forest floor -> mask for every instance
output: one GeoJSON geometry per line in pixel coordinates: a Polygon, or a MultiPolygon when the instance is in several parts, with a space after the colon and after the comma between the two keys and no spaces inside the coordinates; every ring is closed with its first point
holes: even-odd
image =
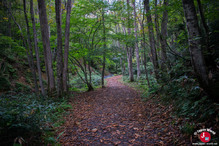
{"type": "Polygon", "coordinates": [[[59,138],[59,142],[63,145],[69,146],[70,145],[117,145],[121,146],[136,145],[189,145],[189,139],[184,137],[181,133],[179,127],[181,120],[171,116],[172,106],[163,106],[157,99],[153,98],[143,102],[139,93],[133,89],[119,82],[122,76],[116,76],[107,79],[107,84],[106,88],[98,89],[94,91],[79,94],[72,102],[73,109],[70,109],[70,114],[65,118],[66,122],[59,131],[57,135],[61,135],[59,138]]]}

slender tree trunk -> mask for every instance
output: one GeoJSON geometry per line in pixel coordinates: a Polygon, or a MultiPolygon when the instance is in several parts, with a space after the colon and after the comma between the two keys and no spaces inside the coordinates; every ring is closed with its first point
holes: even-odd
{"type": "Polygon", "coordinates": [[[66,20],[65,35],[65,40],[64,55],[64,59],[63,74],[63,89],[65,94],[68,93],[68,83],[67,85],[68,78],[67,80],[68,72],[68,60],[69,48],[69,44],[70,28],[70,16],[72,4],[72,0],[68,0],[67,3],[67,7],[66,20]]]}
{"type": "Polygon", "coordinates": [[[104,88],[104,80],[105,68],[106,54],[105,49],[106,51],[106,37],[105,26],[104,13],[105,13],[103,8],[102,12],[103,10],[102,14],[102,18],[103,28],[103,40],[104,44],[103,49],[103,62],[102,66],[103,64],[102,73],[102,88],[104,88]]]}
{"type": "Polygon", "coordinates": [[[89,57],[88,65],[89,77],[89,84],[93,85],[92,84],[92,76],[91,65],[91,61],[89,57]]]}
{"type": "Polygon", "coordinates": [[[146,77],[147,82],[149,89],[150,87],[150,83],[148,75],[147,65],[147,61],[146,50],[145,44],[143,42],[144,46],[144,53],[143,51],[144,55],[144,66],[146,77]]]}
{"type": "Polygon", "coordinates": [[[141,65],[143,65],[143,57],[144,59],[143,55],[144,56],[142,52],[141,55],[141,60],[140,58],[141,62],[141,65]]]}
{"type": "Polygon", "coordinates": [[[92,83],[88,83],[87,85],[88,87],[88,91],[93,91],[94,89],[92,85],[90,84],[92,83]]]}
{"type": "Polygon", "coordinates": [[[122,75],[124,75],[124,74],[123,61],[121,56],[120,61],[120,63],[121,67],[122,75]]]}
{"type": "Polygon", "coordinates": [[[215,61],[214,52],[216,52],[215,48],[211,46],[209,39],[210,39],[209,36],[209,29],[204,16],[202,5],[200,0],[197,0],[199,9],[199,12],[201,17],[201,21],[204,28],[205,34],[205,36],[202,42],[203,48],[203,52],[207,52],[203,54],[206,61],[206,65],[208,69],[208,71],[213,70],[217,70],[217,66],[215,61]]]}
{"type": "MultiPolygon", "coordinates": [[[[124,74],[123,61],[122,56],[120,58],[120,62],[122,74],[123,76],[124,74]]],[[[115,30],[116,34],[121,31],[120,30],[119,24],[117,25],[115,25],[115,30]],[[117,27],[118,27],[118,28],[117,29],[117,27]]],[[[119,39],[117,40],[118,48],[121,49],[121,45],[120,44],[119,39]]]]}
{"type": "MultiPolygon", "coordinates": [[[[11,32],[12,28],[11,25],[12,27],[11,22],[11,17],[8,11],[8,19],[9,17],[8,22],[8,36],[11,37],[12,35],[12,30],[11,32]]],[[[9,48],[11,49],[11,44],[9,44],[9,48]]]]}
{"type": "Polygon", "coordinates": [[[52,61],[52,55],[50,45],[49,34],[48,25],[48,21],[47,17],[45,1],[43,0],[38,0],[39,15],[40,21],[41,32],[43,44],[44,50],[44,58],[46,66],[47,73],[48,85],[48,95],[51,96],[55,90],[55,83],[53,70],[52,61]]]}
{"type": "Polygon", "coordinates": [[[142,30],[143,41],[142,44],[144,50],[143,55],[144,55],[144,59],[143,63],[144,61],[144,66],[146,77],[147,82],[148,86],[149,87],[150,87],[150,83],[148,75],[147,64],[146,48],[146,42],[145,38],[144,25],[145,15],[145,11],[143,11],[143,16],[142,23],[140,20],[140,23],[142,30]]]}
{"type": "Polygon", "coordinates": [[[85,70],[86,76],[85,76],[87,81],[88,91],[90,91],[94,90],[92,86],[92,78],[91,65],[90,60],[88,61],[88,65],[86,65],[86,61],[84,58],[84,64],[85,62],[84,67],[85,65],[85,70]],[[89,81],[88,78],[86,66],[88,67],[89,77],[89,81]]]}
{"type": "Polygon", "coordinates": [[[189,38],[189,45],[192,65],[202,87],[203,87],[206,89],[208,86],[208,79],[207,72],[204,59],[203,57],[201,45],[201,40],[197,38],[201,37],[200,36],[200,33],[198,23],[194,2],[193,0],[182,0],[184,12],[186,20],[186,22],[189,38]]]}
{"type": "Polygon", "coordinates": [[[44,97],[45,95],[45,91],[42,79],[41,69],[40,62],[41,62],[40,60],[38,47],[37,38],[36,26],[35,21],[34,15],[33,4],[33,0],[30,0],[30,9],[32,24],[33,30],[34,46],[36,56],[37,64],[38,73],[40,86],[41,88],[41,92],[44,97]]]}
{"type": "MultiPolygon", "coordinates": [[[[92,86],[91,80],[91,78],[89,82],[88,77],[87,69],[86,69],[88,65],[87,66],[85,58],[83,58],[83,64],[80,63],[80,61],[73,57],[74,61],[70,58],[69,58],[72,63],[72,64],[76,65],[75,64],[79,67],[80,67],[82,72],[83,72],[84,76],[84,78],[81,76],[76,67],[76,71],[78,75],[81,79],[87,86],[88,87],[88,91],[90,91],[94,90],[92,86]],[[83,66],[84,64],[84,68],[83,66]]],[[[90,74],[90,70],[89,68],[89,72],[90,74]]]]}
{"type": "Polygon", "coordinates": [[[57,89],[58,97],[61,97],[63,93],[63,59],[62,42],[62,36],[61,19],[61,0],[55,0],[56,16],[57,35],[57,89]]]}
{"type": "MultiPolygon", "coordinates": [[[[204,17],[203,9],[202,9],[201,1],[200,0],[197,0],[198,6],[199,7],[199,12],[201,17],[201,20],[204,27],[204,29],[207,37],[206,38],[209,39],[209,29],[205,20],[205,17],[204,17]]],[[[208,40],[207,40],[208,41],[208,40]]],[[[208,43],[208,42],[207,43],[208,43]]]]}
{"type": "MultiPolygon", "coordinates": [[[[147,19],[149,34],[149,38],[151,50],[151,55],[152,61],[154,68],[154,70],[156,78],[157,79],[159,78],[158,73],[159,66],[158,63],[157,54],[155,45],[154,32],[152,24],[151,26],[152,22],[151,14],[147,14],[147,19]]],[[[146,13],[150,13],[150,11],[149,0],[144,0],[144,5],[146,12],[146,13]]]]}
{"type": "Polygon", "coordinates": [[[160,37],[161,41],[161,66],[162,70],[166,70],[167,66],[168,68],[167,61],[166,49],[168,45],[167,44],[167,40],[166,42],[167,36],[167,30],[168,16],[168,12],[166,7],[168,6],[168,0],[164,0],[164,4],[163,4],[165,8],[164,13],[163,11],[163,15],[161,27],[161,33],[160,37]]]}
{"type": "MultiPolygon", "coordinates": [[[[51,0],[47,0],[47,2],[49,6],[49,8],[48,8],[48,18],[50,20],[52,19],[51,13],[52,14],[52,9],[53,7],[52,6],[54,5],[51,3],[51,0]]],[[[52,25],[51,23],[48,23],[48,30],[49,30],[49,39],[51,37],[51,25],[52,25]]],[[[53,48],[50,48],[53,49],[53,48]]],[[[56,53],[53,53],[56,54],[56,53]]],[[[55,47],[54,48],[55,48],[55,47]]],[[[55,49],[54,50],[55,50],[55,49]]],[[[53,55],[53,54],[52,55],[53,55]]],[[[56,57],[55,57],[56,58],[56,57]]],[[[56,60],[56,59],[55,59],[56,60]]]]}
{"type": "Polygon", "coordinates": [[[30,60],[30,56],[29,51],[30,53],[28,46],[27,48],[26,40],[25,40],[21,26],[17,23],[12,13],[11,8],[11,4],[9,1],[9,8],[6,3],[6,5],[4,5],[8,8],[9,14],[10,14],[12,19],[17,26],[19,28],[21,37],[23,42],[23,45],[25,48],[27,56],[29,67],[32,68],[32,65],[30,60]]]}
{"type": "MultiPolygon", "coordinates": [[[[158,22],[159,17],[157,13],[158,13],[157,10],[157,0],[155,0],[155,20],[154,18],[155,23],[156,37],[156,44],[157,48],[160,48],[160,33],[159,24],[159,20],[158,22]]],[[[160,59],[160,54],[158,51],[158,55],[160,59]]]]}
{"type": "MultiPolygon", "coordinates": [[[[126,44],[127,50],[127,54],[129,69],[129,78],[130,82],[133,82],[134,80],[133,70],[132,61],[132,47],[131,46],[127,46],[126,44]]],[[[128,34],[131,35],[130,20],[130,9],[129,0],[127,0],[128,15],[128,34]]]]}
{"type": "MultiPolygon", "coordinates": [[[[123,63],[123,56],[121,55],[120,60],[120,62],[122,74],[123,76],[125,72],[124,66],[126,65],[124,64],[123,63]]],[[[122,51],[121,45],[118,39],[118,48],[122,51]]]]}
{"type": "Polygon", "coordinates": [[[136,19],[137,15],[136,17],[136,11],[135,0],[133,0],[134,15],[134,25],[135,39],[135,47],[136,55],[137,69],[137,79],[139,79],[141,74],[140,65],[139,53],[138,40],[137,29],[138,31],[137,21],[136,23],[137,20],[136,19]]]}
{"type": "Polygon", "coordinates": [[[30,67],[33,77],[35,89],[35,91],[38,95],[39,91],[39,90],[37,82],[36,70],[35,67],[34,62],[33,58],[34,60],[32,48],[31,41],[30,31],[29,24],[27,16],[26,7],[26,0],[23,0],[23,7],[25,19],[27,30],[27,36],[28,48],[30,57],[29,58],[30,62],[31,66],[30,64],[31,67],[30,67]]]}

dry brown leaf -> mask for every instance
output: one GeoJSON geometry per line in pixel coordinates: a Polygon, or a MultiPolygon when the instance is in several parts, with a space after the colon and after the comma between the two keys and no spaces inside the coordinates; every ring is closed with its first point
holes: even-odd
{"type": "Polygon", "coordinates": [[[117,145],[121,143],[121,141],[117,141],[112,143],[114,143],[114,145],[117,145]]]}
{"type": "Polygon", "coordinates": [[[98,130],[99,129],[96,128],[92,129],[92,133],[93,131],[94,133],[98,131],[98,130]]]}
{"type": "Polygon", "coordinates": [[[132,128],[135,130],[139,130],[140,129],[136,127],[132,128]]]}
{"type": "Polygon", "coordinates": [[[132,139],[128,141],[131,143],[135,142],[135,139],[132,139]]]}

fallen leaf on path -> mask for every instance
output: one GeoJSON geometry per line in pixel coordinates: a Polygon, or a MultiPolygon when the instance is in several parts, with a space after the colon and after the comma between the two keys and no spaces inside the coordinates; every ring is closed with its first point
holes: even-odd
{"type": "Polygon", "coordinates": [[[128,141],[131,143],[135,142],[135,139],[132,139],[128,141]]]}
{"type": "Polygon", "coordinates": [[[94,133],[98,131],[98,130],[99,129],[96,128],[92,129],[92,133],[93,131],[94,133]]]}

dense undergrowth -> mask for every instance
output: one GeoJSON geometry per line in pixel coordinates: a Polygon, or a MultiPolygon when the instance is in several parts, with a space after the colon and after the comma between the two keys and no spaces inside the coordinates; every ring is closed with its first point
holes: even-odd
{"type": "MultiPolygon", "coordinates": [[[[199,85],[196,79],[191,75],[190,70],[185,70],[181,64],[181,66],[177,65],[172,68],[168,73],[164,75],[167,78],[156,81],[153,76],[149,74],[150,87],[148,87],[146,79],[143,74],[140,79],[134,82],[129,82],[128,76],[123,76],[123,82],[134,88],[136,88],[141,91],[142,99],[146,101],[152,98],[159,99],[165,106],[172,105],[174,107],[172,112],[173,116],[177,116],[178,118],[183,119],[181,125],[180,123],[180,128],[183,133],[188,136],[194,136],[194,131],[205,128],[209,128],[218,133],[218,115],[219,117],[218,108],[219,104],[211,100],[199,85]]],[[[211,142],[218,142],[219,138],[213,136],[211,142]]],[[[136,75],[135,78],[136,80],[136,75]]]]}
{"type": "Polygon", "coordinates": [[[56,138],[54,134],[54,129],[64,123],[63,117],[62,119],[63,114],[67,114],[65,111],[66,109],[71,108],[66,99],[57,99],[49,98],[38,96],[34,94],[27,94],[11,92],[10,94],[5,94],[0,96],[0,137],[0,141],[1,145],[26,144],[37,144],[35,145],[44,144],[49,144],[56,143],[56,138]]]}
{"type": "MultiPolygon", "coordinates": [[[[65,110],[72,107],[68,103],[70,97],[71,99],[73,95],[69,95],[69,98],[57,98],[45,97],[34,94],[34,89],[33,85],[32,76],[26,60],[25,56],[21,57],[18,59],[15,54],[12,53],[13,47],[17,47],[15,41],[13,46],[11,45],[12,49],[3,49],[0,60],[0,145],[12,145],[19,144],[26,145],[33,144],[35,145],[46,144],[44,145],[57,143],[58,136],[55,135],[56,128],[61,126],[65,122],[63,119],[64,114],[68,114],[65,110]]],[[[70,83],[69,81],[70,87],[69,91],[75,91],[80,92],[87,91],[87,86],[81,79],[78,74],[74,73],[69,76],[70,83]]],[[[93,69],[92,76],[92,84],[94,88],[99,88],[101,83],[101,74],[97,70],[93,69]]],[[[6,41],[0,41],[1,48],[5,48],[9,44],[5,45],[6,41]]],[[[44,86],[47,86],[47,82],[43,79],[44,86]]],[[[84,78],[83,74],[80,70],[80,75],[84,78]]],[[[44,75],[45,73],[43,70],[42,72],[44,75]]]]}

